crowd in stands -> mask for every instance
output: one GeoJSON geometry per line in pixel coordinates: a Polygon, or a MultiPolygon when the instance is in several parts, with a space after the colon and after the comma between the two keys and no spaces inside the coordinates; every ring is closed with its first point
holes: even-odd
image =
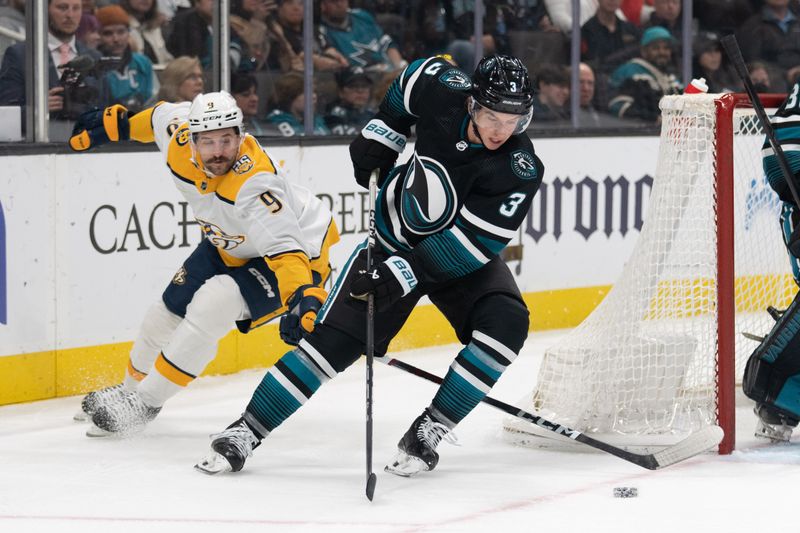
{"type": "MultiPolygon", "coordinates": [[[[304,0],[230,0],[230,49],[231,91],[245,112],[247,128],[257,135],[303,135],[305,102],[304,85],[305,53],[310,53],[314,71],[314,135],[353,135],[370,119],[392,79],[413,59],[446,52],[458,66],[470,73],[475,63],[474,1],[460,0],[314,0],[313,48],[303,49],[304,0]]],[[[212,19],[215,0],[48,0],[49,30],[48,105],[51,119],[69,122],[88,107],[120,103],[135,112],[158,101],[189,101],[208,86],[212,57],[212,19]]],[[[689,80],[682,80],[682,0],[580,0],[579,125],[591,127],[658,124],[658,102],[662,95],[679,93],[689,80]]],[[[694,0],[691,42],[692,77],[704,77],[711,92],[742,91],[742,86],[720,46],[720,36],[736,33],[756,87],[763,92],[785,92],[800,74],[800,0],[694,0]]],[[[571,127],[569,50],[573,26],[571,0],[485,0],[484,33],[480,41],[483,52],[515,54],[528,66],[537,89],[532,128],[571,127]]],[[[0,105],[25,107],[25,0],[0,0],[0,105]]]]}

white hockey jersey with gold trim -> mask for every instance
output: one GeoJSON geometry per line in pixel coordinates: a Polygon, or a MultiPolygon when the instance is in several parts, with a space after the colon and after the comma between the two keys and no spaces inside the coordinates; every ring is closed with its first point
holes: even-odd
{"type": "Polygon", "coordinates": [[[228,266],[236,267],[255,257],[264,257],[277,277],[284,302],[298,286],[312,282],[309,267],[326,278],[330,272],[328,265],[328,247],[338,240],[338,232],[327,207],[306,188],[289,182],[255,138],[248,134],[244,135],[237,160],[229,172],[221,176],[212,176],[206,173],[201,161],[194,159],[187,122],[189,102],[176,104],[162,103],[153,108],[150,118],[154,139],[163,155],[177,187],[189,204],[206,238],[215,246],[228,266]]]}

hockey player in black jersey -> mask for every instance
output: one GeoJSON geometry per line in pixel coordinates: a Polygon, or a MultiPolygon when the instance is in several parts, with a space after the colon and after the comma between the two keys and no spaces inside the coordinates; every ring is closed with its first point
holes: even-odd
{"type": "Polygon", "coordinates": [[[518,230],[541,183],[544,169],[525,131],[531,119],[533,93],[527,70],[518,59],[502,55],[482,58],[472,79],[440,56],[412,62],[392,84],[377,113],[349,147],[357,182],[365,187],[372,170],[380,169],[376,216],[378,242],[373,257],[375,268],[366,273],[366,242],[355,249],[318,314],[316,329],[277,362],[258,386],[242,417],[212,439],[212,453],[195,467],[206,474],[240,470],[255,446],[311,397],[318,387],[348,367],[365,351],[365,296],[375,294],[375,354],[382,355],[421,297],[427,295],[449,321],[463,345],[431,403],[414,422],[399,442],[397,455],[385,470],[405,477],[434,468],[438,463],[437,444],[452,437],[452,429],[480,402],[521,349],[528,332],[528,311],[509,269],[498,255],[518,230]],[[407,162],[394,167],[398,154],[403,151],[412,125],[416,125],[416,144],[407,162]]]}

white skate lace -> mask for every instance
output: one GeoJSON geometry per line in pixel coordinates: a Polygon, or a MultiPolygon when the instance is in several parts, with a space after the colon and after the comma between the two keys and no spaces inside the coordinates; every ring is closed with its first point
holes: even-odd
{"type": "Polygon", "coordinates": [[[254,447],[258,444],[259,440],[246,424],[242,423],[241,424],[228,428],[217,434],[211,435],[212,443],[219,439],[226,439],[242,456],[251,457],[253,452],[254,447]]]}
{"type": "Polygon", "coordinates": [[[417,431],[417,437],[425,443],[432,449],[435,449],[442,440],[454,445],[458,445],[458,440],[454,432],[447,426],[441,423],[433,421],[429,416],[425,416],[417,431]]]}

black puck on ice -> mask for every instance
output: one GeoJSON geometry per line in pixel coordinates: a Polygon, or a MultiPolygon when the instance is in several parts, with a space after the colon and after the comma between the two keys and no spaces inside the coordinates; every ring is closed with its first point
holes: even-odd
{"type": "Polygon", "coordinates": [[[638,496],[638,491],[636,487],[615,487],[613,490],[614,497],[619,498],[632,498],[638,496]]]}

